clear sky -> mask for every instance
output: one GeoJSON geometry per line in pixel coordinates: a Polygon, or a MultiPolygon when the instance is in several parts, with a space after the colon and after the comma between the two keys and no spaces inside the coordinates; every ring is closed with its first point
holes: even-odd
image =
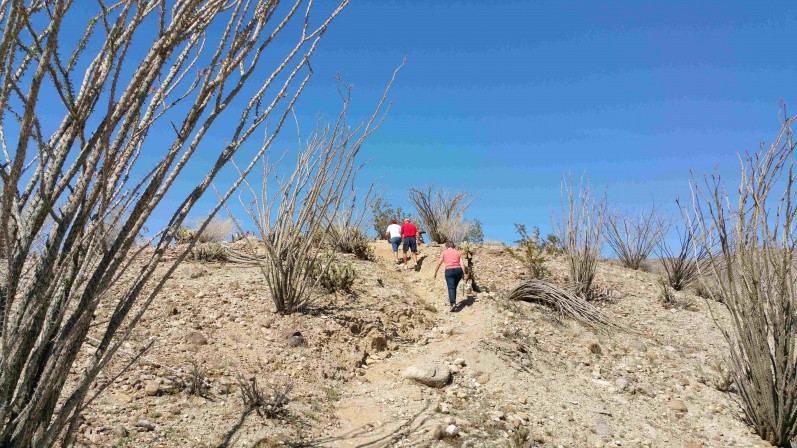
{"type": "MultiPolygon", "coordinates": [[[[595,186],[607,188],[610,205],[624,210],[644,207],[654,202],[670,208],[677,197],[688,198],[690,169],[700,176],[717,166],[731,183],[740,170],[736,152],[756,149],[760,141],[772,139],[777,131],[780,99],[797,104],[797,59],[793,56],[797,37],[797,7],[794,2],[625,1],[384,1],[354,0],[330,28],[314,57],[314,77],[296,109],[304,131],[311,127],[318,113],[335,116],[340,106],[333,74],[354,85],[351,121],[369,114],[396,66],[407,58],[390,95],[394,105],[385,124],[363,147],[362,160],[371,160],[360,177],[364,186],[374,179],[389,201],[408,209],[406,188],[430,185],[477,196],[467,216],[481,220],[486,239],[513,241],[515,222],[549,231],[551,211],[559,209],[559,186],[563,173],[587,174],[595,186]]],[[[196,174],[215,158],[232,123],[219,120],[193,165],[153,216],[150,229],[158,229],[197,182],[196,174]]],[[[157,132],[172,132],[170,126],[154,131],[141,161],[144,168],[158,159],[157,132]]],[[[273,148],[280,153],[295,143],[295,129],[288,128],[286,137],[273,148]]],[[[202,217],[217,199],[211,191],[192,215],[202,217]]],[[[62,33],[65,39],[78,39],[83,25],[77,20],[62,33]]],[[[317,0],[320,12],[330,9],[333,0],[317,0]]],[[[261,142],[255,141],[241,153],[240,161],[261,142]]],[[[45,126],[55,126],[63,116],[55,110],[53,120],[45,126]]],[[[231,177],[216,179],[222,188],[231,177]]],[[[131,50],[144,54],[145,46],[131,50]]],[[[74,18],[86,19],[76,10],[74,18]]]]}
{"type": "Polygon", "coordinates": [[[760,141],[774,138],[780,99],[797,103],[797,62],[793,54],[797,38],[797,19],[794,2],[605,2],[585,1],[517,2],[413,1],[354,1],[329,31],[313,65],[317,76],[298,107],[307,117],[320,110],[334,114],[332,74],[338,72],[354,86],[354,109],[368,110],[404,55],[408,58],[392,93],[393,108],[387,121],[365,146],[363,156],[372,161],[363,173],[383,186],[389,200],[407,207],[406,188],[431,184],[454,191],[466,191],[478,197],[468,214],[482,221],[486,238],[512,241],[515,222],[550,230],[550,212],[559,207],[559,181],[564,171],[588,174],[595,185],[607,187],[610,204],[625,209],[657,203],[670,206],[676,197],[687,198],[690,169],[701,175],[715,167],[732,179],[738,171],[737,152],[757,148],[760,141]]]}

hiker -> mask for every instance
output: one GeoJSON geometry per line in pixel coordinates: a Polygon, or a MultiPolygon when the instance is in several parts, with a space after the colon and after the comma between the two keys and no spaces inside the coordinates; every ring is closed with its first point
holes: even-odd
{"type": "Polygon", "coordinates": [[[398,225],[397,220],[393,219],[390,224],[387,228],[385,235],[391,243],[392,249],[396,263],[400,262],[399,261],[398,250],[400,245],[402,241],[401,230],[401,226],[398,225]]]}
{"type": "Polygon", "coordinates": [[[417,256],[417,244],[416,237],[418,233],[417,227],[411,222],[409,218],[405,218],[402,226],[401,227],[401,235],[403,238],[403,253],[404,269],[408,270],[408,257],[407,253],[410,249],[412,252],[412,257],[416,267],[418,263],[417,256]]]}
{"type": "Polygon", "coordinates": [[[434,278],[436,279],[438,271],[441,265],[445,264],[445,278],[448,289],[449,302],[451,306],[450,311],[455,311],[456,305],[456,296],[458,284],[463,279],[467,282],[468,276],[464,264],[462,254],[456,249],[453,242],[447,241],[445,249],[441,252],[440,259],[434,271],[434,278]]]}

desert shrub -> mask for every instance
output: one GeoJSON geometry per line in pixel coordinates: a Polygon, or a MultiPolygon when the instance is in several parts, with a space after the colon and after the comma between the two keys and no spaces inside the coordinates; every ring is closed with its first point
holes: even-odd
{"type": "Polygon", "coordinates": [[[705,275],[700,277],[699,275],[692,285],[692,288],[695,294],[700,297],[708,300],[712,300],[721,303],[725,302],[720,286],[716,283],[718,282],[710,276],[705,275]]]}
{"type": "Polygon", "coordinates": [[[408,190],[410,200],[414,206],[419,217],[421,225],[428,234],[432,241],[442,244],[452,240],[456,245],[462,241],[471,229],[472,224],[464,220],[464,213],[474,200],[471,195],[464,193],[451,194],[442,190],[436,190],[431,185],[423,189],[412,188],[408,190]]]}
{"type": "Polygon", "coordinates": [[[311,75],[310,64],[320,38],[348,2],[319,6],[258,0],[247,2],[203,1],[177,2],[2,2],[3,42],[0,54],[0,128],[4,150],[0,215],[0,240],[9,259],[0,275],[0,383],[0,444],[3,448],[73,446],[85,411],[112,382],[98,381],[124,344],[194,243],[168,251],[176,232],[213,185],[221,187],[208,215],[214,216],[231,196],[278,135],[311,75]],[[145,251],[135,245],[144,227],[164,223],[152,231],[153,250],[145,251]],[[230,170],[233,158],[244,164],[235,176],[218,176],[230,170]],[[104,220],[117,212],[119,220],[111,229],[104,220]],[[204,139],[211,135],[224,145],[208,145],[204,139]],[[306,32],[294,33],[293,21],[306,32]],[[89,348],[89,334],[99,342],[89,348]],[[250,137],[266,137],[255,145],[250,137]]]}
{"type": "Polygon", "coordinates": [[[203,397],[208,397],[210,394],[210,384],[207,379],[206,371],[198,365],[196,361],[192,360],[187,381],[185,383],[185,389],[189,395],[193,395],[203,397]]]}
{"type": "Polygon", "coordinates": [[[180,226],[175,235],[175,242],[178,244],[188,244],[196,238],[197,232],[193,230],[186,226],[180,226]]]}
{"type": "Polygon", "coordinates": [[[330,293],[341,292],[350,293],[356,279],[356,272],[351,263],[337,261],[330,254],[328,261],[314,265],[313,275],[318,285],[330,293]]]}
{"type": "Polygon", "coordinates": [[[374,199],[371,205],[371,212],[373,228],[378,238],[383,239],[385,238],[385,233],[392,220],[396,220],[400,223],[404,217],[410,217],[400,206],[393,207],[383,196],[377,195],[374,199]]]}
{"type": "Polygon", "coordinates": [[[358,227],[347,226],[336,223],[331,225],[327,233],[330,245],[335,249],[343,253],[353,254],[357,258],[363,260],[373,260],[375,255],[369,239],[364,231],[358,227]]]}
{"type": "Polygon", "coordinates": [[[659,214],[655,206],[635,216],[618,212],[607,213],[604,223],[604,234],[605,240],[625,267],[636,270],[640,268],[643,263],[663,238],[669,226],[667,220],[659,214]]]}
{"type": "Polygon", "coordinates": [[[540,236],[540,231],[538,227],[534,226],[530,235],[528,232],[525,225],[516,223],[515,228],[520,238],[514,242],[519,246],[516,249],[504,244],[506,252],[516,259],[523,263],[531,278],[535,279],[539,279],[548,275],[549,271],[544,265],[547,260],[546,242],[540,236]]]}
{"type": "MultiPolygon", "coordinates": [[[[233,227],[233,223],[231,219],[226,219],[222,220],[218,219],[213,219],[208,222],[205,227],[199,235],[199,243],[220,243],[225,241],[231,235],[233,227]]],[[[206,220],[204,218],[198,221],[201,222],[206,220]]]]}
{"type": "Polygon", "coordinates": [[[708,255],[705,249],[696,245],[696,240],[694,236],[698,230],[695,223],[693,222],[689,226],[683,230],[676,228],[678,245],[677,251],[670,246],[663,238],[658,246],[658,253],[660,261],[667,275],[668,283],[673,289],[680,291],[691,285],[698,279],[700,268],[700,264],[705,262],[708,255]]]}
{"type": "Polygon", "coordinates": [[[228,259],[227,251],[220,243],[205,243],[201,244],[197,244],[191,251],[188,258],[198,261],[205,261],[209,262],[216,261],[227,261],[228,259]]]}
{"type": "Polygon", "coordinates": [[[663,277],[659,277],[657,281],[660,288],[660,300],[663,306],[668,309],[678,309],[695,310],[694,305],[686,299],[682,299],[677,296],[673,288],[669,284],[667,278],[663,277]]]}
{"type": "Polygon", "coordinates": [[[467,231],[463,237],[463,241],[476,244],[481,244],[484,240],[484,236],[481,222],[477,218],[470,221],[466,221],[467,231]]]}
{"type": "Polygon", "coordinates": [[[708,254],[706,271],[715,279],[730,316],[727,325],[717,322],[730,347],[729,361],[741,403],[747,419],[761,437],[776,446],[788,446],[797,436],[797,313],[793,310],[797,300],[795,260],[797,248],[797,190],[794,185],[794,156],[795,144],[791,127],[797,117],[784,116],[780,132],[770,146],[762,143],[759,151],[741,156],[742,168],[740,184],[731,198],[716,174],[701,181],[692,180],[693,206],[699,231],[696,236],[699,244],[708,254]]]}
{"type": "MultiPolygon", "coordinates": [[[[243,183],[253,198],[246,203],[241,199],[242,205],[260,235],[265,257],[248,257],[258,264],[277,312],[281,314],[291,314],[304,307],[312,297],[313,273],[317,267],[327,269],[325,259],[319,256],[319,247],[328,242],[330,225],[343,217],[352,198],[353,183],[360,165],[356,163],[356,158],[364,142],[383,121],[382,110],[389,90],[399,69],[396,69],[375,110],[367,121],[357,126],[352,126],[346,121],[351,92],[349,86],[341,82],[340,91],[344,93],[342,109],[335,122],[320,123],[309,138],[304,139],[293,170],[286,170],[270,164],[262,157],[263,173],[260,187],[256,189],[245,179],[243,183]],[[276,188],[278,194],[266,194],[276,188]]],[[[236,258],[246,258],[245,254],[235,253],[236,258]]],[[[343,224],[351,224],[344,216],[343,224]]],[[[236,222],[239,232],[242,227],[236,222]]]]}
{"type": "Polygon", "coordinates": [[[561,214],[558,219],[554,219],[554,227],[557,232],[557,236],[562,242],[564,254],[573,288],[576,293],[588,298],[598,298],[602,295],[595,287],[594,283],[597,267],[603,243],[603,234],[602,230],[606,209],[605,194],[598,198],[587,181],[581,180],[577,191],[574,186],[572,175],[565,177],[561,184],[561,214]]]}
{"type": "Polygon", "coordinates": [[[525,426],[521,426],[513,433],[507,442],[507,448],[532,448],[533,442],[529,430],[525,426]]]}
{"type": "Polygon", "coordinates": [[[258,385],[255,377],[251,377],[247,380],[239,374],[237,378],[238,383],[244,407],[244,413],[247,414],[253,411],[260,416],[270,419],[284,417],[288,414],[289,395],[293,388],[292,384],[288,383],[274,386],[272,389],[268,390],[258,385]]]}

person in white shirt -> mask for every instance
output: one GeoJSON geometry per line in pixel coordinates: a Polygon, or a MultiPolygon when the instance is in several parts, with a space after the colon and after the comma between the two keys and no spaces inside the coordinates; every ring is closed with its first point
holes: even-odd
{"type": "Polygon", "coordinates": [[[387,228],[385,235],[390,241],[396,262],[398,263],[399,259],[398,254],[398,249],[402,242],[401,231],[401,226],[397,225],[397,220],[393,219],[391,223],[387,228]]]}

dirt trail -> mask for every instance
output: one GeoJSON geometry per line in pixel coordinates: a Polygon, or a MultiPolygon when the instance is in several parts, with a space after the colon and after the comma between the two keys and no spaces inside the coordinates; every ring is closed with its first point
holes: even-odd
{"type": "MultiPolygon", "coordinates": [[[[446,286],[442,267],[436,279],[432,278],[441,248],[421,247],[421,270],[397,271],[389,245],[377,245],[376,250],[377,262],[384,270],[386,277],[399,278],[416,297],[437,308],[435,327],[429,333],[428,340],[422,339],[418,344],[401,346],[387,358],[367,367],[359,380],[352,381],[338,405],[336,416],[342,424],[329,446],[346,447],[372,447],[391,446],[398,441],[423,432],[430,423],[430,417],[434,414],[433,403],[429,398],[435,391],[402,379],[399,373],[407,367],[418,362],[446,359],[476,352],[479,341],[487,334],[494,317],[492,309],[476,300],[475,295],[463,296],[461,285],[457,297],[459,304],[455,312],[449,312],[446,286]]],[[[468,361],[470,365],[479,362],[471,357],[468,361]]]]}

